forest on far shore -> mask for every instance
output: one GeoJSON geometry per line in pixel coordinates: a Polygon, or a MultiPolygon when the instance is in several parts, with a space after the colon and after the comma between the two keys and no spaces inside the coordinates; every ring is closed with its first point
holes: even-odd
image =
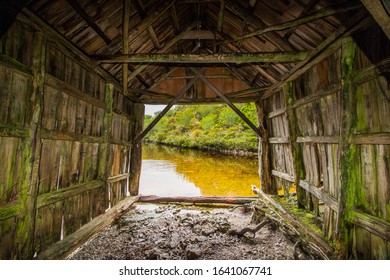
{"type": "MultiPolygon", "coordinates": [[[[257,151],[258,144],[258,140],[256,135],[232,109],[226,105],[177,105],[167,113],[153,129],[146,135],[145,140],[160,143],[168,144],[183,147],[188,147],[210,150],[238,150],[257,151]]],[[[257,126],[258,124],[256,109],[254,103],[236,104],[236,106],[257,126]]],[[[146,115],[144,121],[145,129],[160,112],[156,112],[153,116],[146,115]]]]}

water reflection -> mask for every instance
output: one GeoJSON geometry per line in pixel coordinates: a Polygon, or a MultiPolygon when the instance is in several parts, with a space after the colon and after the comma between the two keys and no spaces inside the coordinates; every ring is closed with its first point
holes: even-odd
{"type": "Polygon", "coordinates": [[[176,196],[253,196],[250,186],[255,185],[259,188],[259,183],[257,159],[245,158],[239,158],[231,156],[209,153],[193,150],[180,149],[147,143],[143,143],[143,156],[142,169],[140,183],[140,194],[145,195],[176,196]]]}

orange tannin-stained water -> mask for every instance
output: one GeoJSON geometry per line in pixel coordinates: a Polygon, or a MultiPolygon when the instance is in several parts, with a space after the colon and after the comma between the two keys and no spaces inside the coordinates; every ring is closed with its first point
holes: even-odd
{"type": "Polygon", "coordinates": [[[143,146],[143,157],[140,184],[140,195],[147,195],[172,196],[254,196],[251,188],[252,184],[259,188],[258,162],[256,158],[235,157],[233,156],[194,150],[176,148],[160,145],[145,143],[143,146]]]}

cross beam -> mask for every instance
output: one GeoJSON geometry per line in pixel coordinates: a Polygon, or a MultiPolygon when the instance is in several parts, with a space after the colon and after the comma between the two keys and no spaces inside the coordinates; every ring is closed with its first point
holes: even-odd
{"type": "Polygon", "coordinates": [[[199,64],[206,63],[235,63],[239,64],[244,63],[279,63],[303,61],[307,58],[310,52],[304,51],[293,51],[291,52],[268,52],[246,53],[229,53],[207,54],[178,54],[156,53],[152,54],[144,53],[131,54],[96,57],[96,61],[104,63],[141,63],[145,64],[156,63],[195,63],[199,64]]]}
{"type": "Polygon", "coordinates": [[[255,126],[227,97],[220,91],[207,79],[206,79],[200,71],[192,67],[190,69],[220,98],[242,119],[256,134],[261,139],[263,139],[262,135],[258,127],[255,126]]]}

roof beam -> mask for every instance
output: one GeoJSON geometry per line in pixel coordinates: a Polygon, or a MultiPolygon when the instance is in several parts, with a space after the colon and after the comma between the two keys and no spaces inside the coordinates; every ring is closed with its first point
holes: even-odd
{"type": "Polygon", "coordinates": [[[95,22],[85,11],[82,7],[77,0],[67,0],[67,1],[75,10],[87,23],[105,42],[108,45],[112,42],[110,38],[105,34],[95,22]]]}
{"type": "Polygon", "coordinates": [[[385,0],[361,0],[361,1],[382,29],[389,39],[390,39],[390,21],[389,17],[390,5],[389,1],[385,0]]]}
{"type": "MultiPolygon", "coordinates": [[[[225,6],[229,10],[240,17],[244,20],[246,20],[248,24],[252,25],[255,29],[260,28],[265,28],[266,24],[252,13],[251,10],[247,9],[237,2],[232,0],[225,0],[226,2],[225,6]]],[[[268,40],[279,49],[281,50],[290,51],[295,49],[288,41],[283,39],[279,34],[275,33],[263,35],[268,40]]]]}
{"type": "MultiPolygon", "coordinates": [[[[156,49],[161,49],[161,45],[160,44],[157,36],[154,30],[153,26],[149,26],[147,30],[150,37],[156,49]]],[[[147,14],[141,0],[136,0],[135,2],[135,6],[137,10],[138,14],[139,13],[142,20],[147,16],[147,14]]]]}
{"type": "Polygon", "coordinates": [[[191,30],[189,31],[188,31],[183,35],[182,40],[190,39],[191,40],[213,40],[215,39],[215,35],[212,31],[208,30],[191,30]]]}
{"type": "MultiPolygon", "coordinates": [[[[129,36],[129,45],[136,41],[142,34],[145,31],[157,20],[172,6],[175,0],[168,1],[161,5],[153,12],[149,14],[138,24],[131,29],[129,36]]],[[[120,50],[120,46],[121,36],[116,36],[111,43],[104,48],[100,49],[97,53],[105,53],[103,52],[115,53],[120,50]]]]}
{"type": "MultiPolygon", "coordinates": [[[[304,8],[300,14],[298,18],[301,18],[307,16],[312,10],[320,1],[321,0],[310,0],[308,4],[304,6],[304,8]]],[[[283,38],[287,40],[288,40],[295,31],[297,27],[292,27],[284,34],[283,38]]]]}
{"type": "Polygon", "coordinates": [[[356,31],[366,27],[373,22],[371,19],[363,14],[364,15],[360,14],[355,17],[350,22],[347,26],[342,26],[321,43],[307,58],[307,59],[297,64],[285,75],[284,75],[280,81],[273,84],[264,94],[261,98],[265,99],[269,97],[279,90],[280,87],[287,82],[296,79],[300,75],[301,75],[311,67],[327,57],[333,53],[340,48],[342,38],[350,35],[356,31]]]}
{"type": "Polygon", "coordinates": [[[203,68],[198,72],[196,73],[196,77],[195,77],[188,82],[179,92],[160,113],[149,125],[147,128],[139,134],[133,143],[138,144],[147,134],[160,120],[169,110],[187,91],[199,78],[199,74],[203,74],[204,68],[203,68]]]}
{"type": "Polygon", "coordinates": [[[262,86],[263,87],[254,87],[242,90],[226,93],[225,96],[230,97],[242,95],[247,94],[254,93],[258,93],[258,92],[267,90],[270,87],[266,87],[262,86]]]}
{"type": "Polygon", "coordinates": [[[292,62],[302,61],[306,59],[311,52],[305,51],[295,51],[293,52],[267,52],[245,53],[229,53],[207,54],[179,54],[157,53],[149,54],[151,53],[142,53],[118,55],[98,57],[97,61],[105,63],[148,63],[146,64],[155,63],[194,63],[198,64],[211,63],[235,63],[239,64],[244,63],[269,63],[292,62]]]}
{"type": "MultiPolygon", "coordinates": [[[[168,42],[166,44],[160,51],[162,52],[166,52],[167,51],[174,45],[180,41],[185,32],[190,30],[196,26],[196,23],[193,23],[188,27],[181,33],[173,38],[168,42]]],[[[132,80],[147,67],[147,65],[141,65],[134,69],[134,71],[130,74],[129,79],[130,82],[132,80]]]]}
{"type": "Polygon", "coordinates": [[[354,3],[355,4],[344,5],[339,7],[333,8],[326,8],[321,10],[306,17],[300,18],[293,20],[280,24],[270,26],[257,29],[251,32],[235,38],[232,40],[228,40],[221,43],[225,43],[224,44],[245,39],[264,34],[270,32],[283,30],[295,27],[317,20],[325,17],[332,16],[337,14],[346,12],[361,8],[363,7],[359,2],[358,4],[354,3]]]}
{"type": "Polygon", "coordinates": [[[212,84],[209,80],[205,78],[201,72],[196,69],[192,67],[189,68],[211,89],[211,90],[229,106],[257,135],[262,139],[262,136],[260,131],[240,110],[230,101],[228,97],[227,97],[212,84]]]}
{"type": "Polygon", "coordinates": [[[225,0],[220,0],[220,8],[218,16],[218,20],[217,27],[218,32],[221,32],[222,31],[222,27],[224,15],[225,5],[225,0]]]}

